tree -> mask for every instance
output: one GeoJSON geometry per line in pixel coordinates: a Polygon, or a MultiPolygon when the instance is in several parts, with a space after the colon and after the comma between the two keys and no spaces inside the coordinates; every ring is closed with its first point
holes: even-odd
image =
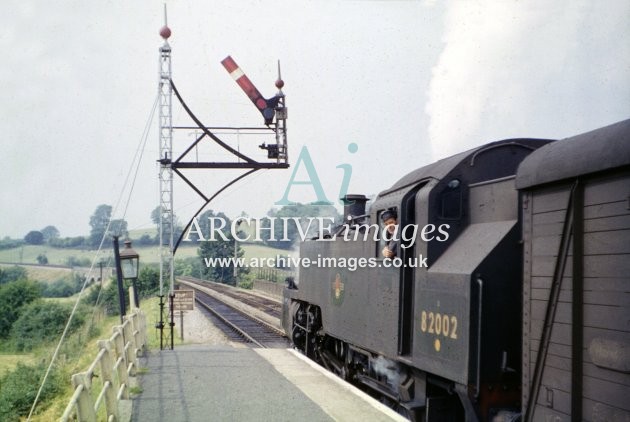
{"type": "MultiPolygon", "coordinates": [[[[215,227],[219,227],[222,223],[218,221],[222,221],[225,223],[222,232],[227,233],[230,231],[231,221],[223,212],[216,213],[212,210],[207,210],[196,218],[198,227],[202,237],[207,238],[211,237],[211,226],[210,219],[216,219],[215,227]]],[[[193,242],[198,242],[200,238],[196,228],[192,232],[188,234],[188,239],[193,242]]]]}
{"type": "Polygon", "coordinates": [[[89,243],[92,247],[97,247],[101,245],[101,241],[105,234],[110,220],[111,219],[112,207],[109,205],[102,204],[97,207],[94,213],[90,218],[90,222],[91,230],[90,234],[89,243]]]}
{"type": "Polygon", "coordinates": [[[40,245],[44,243],[44,235],[39,231],[30,231],[25,237],[24,239],[27,244],[34,245],[40,245]]]}
{"type": "MultiPolygon", "coordinates": [[[[160,214],[161,206],[157,206],[151,213],[151,218],[153,222],[156,226],[156,233],[155,243],[159,245],[160,237],[160,214]]],[[[174,213],[173,216],[174,233],[173,231],[174,242],[177,242],[177,240],[180,236],[183,230],[183,228],[176,215],[174,213]]],[[[164,221],[163,241],[166,245],[168,243],[168,239],[165,237],[168,232],[168,227],[170,223],[169,221],[164,221]]]]}
{"type": "Polygon", "coordinates": [[[186,257],[188,258],[179,259],[175,260],[174,267],[174,271],[176,276],[190,276],[199,278],[203,277],[204,262],[197,257],[186,257]]]}
{"type": "Polygon", "coordinates": [[[151,218],[154,224],[156,224],[156,225],[159,230],[160,218],[160,206],[156,206],[151,213],[151,218]]]}
{"type": "Polygon", "coordinates": [[[128,228],[127,230],[128,223],[123,219],[115,219],[117,220],[112,220],[110,224],[110,233],[111,233],[122,238],[127,238],[128,236],[128,228]]]}
{"type": "MultiPolygon", "coordinates": [[[[13,324],[11,330],[11,338],[14,343],[16,350],[20,352],[29,351],[41,344],[57,338],[63,331],[72,311],[72,305],[53,301],[49,301],[37,300],[25,306],[19,317],[13,324]]],[[[84,312],[76,312],[69,327],[69,333],[71,333],[81,326],[84,321],[84,312]]]]}
{"type": "Polygon", "coordinates": [[[47,265],[49,261],[48,260],[47,256],[44,254],[39,254],[36,259],[39,265],[47,265]]]}
{"type": "MultiPolygon", "coordinates": [[[[221,236],[217,235],[214,240],[207,240],[203,242],[198,250],[198,254],[205,264],[206,259],[214,258],[221,259],[221,258],[228,259],[235,256],[235,245],[236,247],[236,258],[242,258],[244,255],[244,251],[232,236],[230,229],[231,223],[229,219],[222,212],[215,214],[211,209],[202,214],[199,220],[199,226],[205,238],[209,231],[209,218],[220,218],[225,219],[225,227],[221,230],[225,236],[227,240],[223,240],[221,236]]],[[[202,271],[205,278],[211,280],[225,284],[236,285],[237,280],[234,276],[234,262],[230,261],[227,265],[204,265],[202,271]]],[[[248,268],[239,268],[238,273],[242,275],[248,273],[248,268]]],[[[238,234],[240,238],[243,234],[238,234]]]]}
{"type": "MultiPolygon", "coordinates": [[[[205,261],[206,258],[228,259],[234,256],[235,241],[228,231],[226,234],[227,241],[219,238],[214,241],[207,241],[203,242],[198,250],[198,255],[205,261]]],[[[234,276],[234,267],[235,263],[230,261],[225,265],[204,265],[202,272],[206,279],[221,283],[232,285],[236,285],[237,280],[234,276]]],[[[236,254],[237,259],[244,257],[244,251],[238,242],[236,244],[237,249],[236,254]]],[[[238,275],[243,275],[249,272],[247,268],[242,267],[238,269],[238,275]]]]}
{"type": "Polygon", "coordinates": [[[50,283],[45,283],[44,288],[42,294],[43,297],[68,297],[74,294],[76,291],[73,283],[65,279],[60,279],[50,283]]]}
{"type": "Polygon", "coordinates": [[[150,245],[155,244],[155,242],[153,238],[148,234],[143,234],[140,238],[134,241],[137,245],[142,246],[146,246],[150,245]]]}
{"type": "Polygon", "coordinates": [[[19,318],[22,307],[33,301],[41,296],[41,289],[39,284],[33,281],[25,280],[21,280],[5,284],[0,286],[0,338],[7,338],[9,334],[12,325],[19,318]]]}
{"type": "MultiPolygon", "coordinates": [[[[26,365],[20,362],[14,370],[1,376],[0,381],[0,420],[8,422],[19,422],[21,418],[27,416],[38,392],[38,387],[46,371],[46,365],[42,363],[32,366],[26,365]]],[[[53,368],[48,376],[48,380],[42,387],[39,397],[40,405],[50,401],[62,391],[63,382],[67,382],[61,371],[57,368],[53,368]]]]}
{"type": "Polygon", "coordinates": [[[81,236],[76,237],[56,238],[50,240],[50,245],[54,247],[63,248],[75,248],[85,246],[87,245],[85,237],[81,236]]]}
{"type": "Polygon", "coordinates": [[[123,219],[111,220],[112,214],[112,207],[103,203],[97,207],[94,213],[90,218],[90,223],[91,229],[89,241],[89,245],[95,248],[99,247],[104,236],[107,234],[108,226],[109,224],[109,234],[116,235],[122,237],[128,237],[127,222],[123,219]]]}
{"type": "Polygon", "coordinates": [[[60,234],[58,230],[55,226],[49,225],[42,229],[41,232],[43,235],[45,243],[49,243],[55,239],[59,238],[60,234]]]}
{"type": "MultiPolygon", "coordinates": [[[[86,299],[87,302],[95,306],[98,298],[98,304],[103,307],[108,315],[112,315],[119,314],[120,310],[119,305],[119,295],[116,281],[113,280],[100,290],[97,288],[93,288],[86,299]]],[[[139,298],[140,299],[146,298],[154,295],[159,292],[159,269],[151,267],[142,267],[136,281],[136,286],[139,298]]],[[[130,305],[128,293],[129,289],[132,285],[132,281],[126,278],[123,282],[123,290],[125,297],[126,306],[130,305]]]]}
{"type": "Polygon", "coordinates": [[[301,226],[302,231],[306,233],[306,238],[316,236],[321,229],[319,221],[315,218],[320,217],[324,218],[323,223],[325,227],[329,226],[333,227],[341,222],[341,216],[337,211],[335,207],[330,205],[311,205],[296,204],[284,206],[278,210],[273,209],[268,212],[268,218],[261,219],[261,227],[264,229],[271,227],[271,218],[275,218],[273,238],[276,240],[271,240],[271,234],[269,230],[261,230],[261,239],[268,245],[275,248],[290,249],[300,238],[300,233],[297,227],[295,220],[287,220],[286,225],[286,237],[284,236],[285,224],[282,218],[297,218],[301,226]],[[333,222],[327,218],[335,219],[333,222]]]}
{"type": "Polygon", "coordinates": [[[23,267],[16,266],[11,267],[7,268],[0,268],[0,285],[9,283],[14,281],[23,280],[27,278],[27,270],[23,267]]]}
{"type": "Polygon", "coordinates": [[[159,269],[149,267],[145,267],[140,270],[140,272],[136,281],[136,286],[139,298],[145,298],[153,295],[159,292],[159,269]]]}
{"type": "Polygon", "coordinates": [[[1,240],[0,241],[0,250],[17,248],[21,246],[25,243],[23,239],[11,239],[10,237],[6,236],[1,240]]]}
{"type": "Polygon", "coordinates": [[[65,264],[66,266],[75,267],[88,267],[88,269],[91,265],[91,260],[88,258],[78,258],[74,256],[70,256],[65,260],[65,264]]]}

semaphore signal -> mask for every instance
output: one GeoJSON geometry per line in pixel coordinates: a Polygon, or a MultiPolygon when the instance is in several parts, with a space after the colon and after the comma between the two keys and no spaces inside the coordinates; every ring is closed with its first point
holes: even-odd
{"type": "Polygon", "coordinates": [[[275,113],[275,108],[277,107],[282,94],[281,89],[284,85],[284,83],[280,78],[277,80],[276,85],[280,90],[279,94],[269,99],[265,99],[255,86],[237,64],[231,56],[227,56],[221,63],[261,113],[263,115],[266,125],[270,125],[273,121],[275,113]]]}
{"type": "Polygon", "coordinates": [[[168,41],[172,34],[171,29],[167,26],[165,5],[164,25],[159,32],[164,41],[160,48],[159,97],[159,151],[160,227],[160,321],[156,326],[160,331],[160,344],[163,349],[164,312],[164,284],[167,279],[169,283],[170,348],[173,349],[173,337],[174,257],[183,235],[189,228],[193,221],[214,198],[236,182],[261,169],[288,168],[287,128],[286,123],[287,116],[286,99],[282,90],[284,83],[280,76],[280,68],[278,62],[278,78],[275,84],[278,90],[275,96],[266,100],[229,55],[222,63],[230,73],[264,117],[265,127],[255,129],[268,132],[272,131],[275,136],[275,143],[263,144],[259,147],[267,151],[267,161],[258,160],[244,154],[221,139],[192,112],[173,83],[171,68],[171,48],[168,41]],[[204,203],[191,218],[176,242],[174,238],[173,193],[173,174],[177,175],[203,199],[204,203]],[[201,134],[177,159],[173,155],[173,130],[191,128],[173,127],[172,94],[174,94],[201,134]],[[188,169],[242,169],[247,170],[210,195],[194,184],[183,172],[188,169]],[[204,140],[213,143],[222,148],[233,156],[233,160],[217,162],[201,162],[197,159],[188,159],[188,155],[204,140]]]}

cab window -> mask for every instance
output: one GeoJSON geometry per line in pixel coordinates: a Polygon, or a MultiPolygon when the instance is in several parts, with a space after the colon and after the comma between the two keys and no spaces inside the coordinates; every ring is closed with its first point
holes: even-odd
{"type": "Polygon", "coordinates": [[[452,179],[447,185],[438,198],[439,208],[439,218],[449,220],[454,220],[461,219],[462,215],[462,194],[461,181],[458,179],[452,179]]]}

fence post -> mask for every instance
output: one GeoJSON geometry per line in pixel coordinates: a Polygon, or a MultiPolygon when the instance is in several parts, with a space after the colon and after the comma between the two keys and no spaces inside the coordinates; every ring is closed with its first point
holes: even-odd
{"type": "Polygon", "coordinates": [[[123,330],[121,326],[116,326],[112,330],[118,335],[115,335],[115,347],[117,358],[118,359],[119,357],[121,361],[117,368],[118,378],[121,385],[124,384],[125,386],[123,393],[122,398],[127,399],[129,398],[129,394],[128,390],[129,384],[129,380],[127,370],[127,359],[125,351],[125,343],[124,339],[123,330]]]}
{"type": "Polygon", "coordinates": [[[146,319],[146,315],[142,312],[138,315],[140,316],[141,326],[141,335],[143,350],[143,354],[148,348],[148,337],[146,319]]]}
{"type": "Polygon", "coordinates": [[[139,316],[141,315],[136,311],[130,315],[131,328],[133,335],[135,346],[134,350],[134,354],[135,358],[142,355],[142,349],[143,345],[141,337],[141,325],[139,316]]]}
{"type": "Polygon", "coordinates": [[[129,305],[129,309],[133,312],[137,311],[140,308],[136,307],[136,303],[137,301],[135,296],[135,292],[132,286],[131,285],[128,289],[129,305]]]}
{"type": "Polygon", "coordinates": [[[108,381],[110,384],[105,393],[105,402],[108,419],[113,416],[116,421],[120,421],[117,397],[117,393],[119,388],[119,384],[113,375],[113,362],[111,348],[111,343],[107,340],[99,340],[97,343],[98,347],[105,350],[100,362],[101,368],[101,375],[104,388],[108,381]]]}
{"type": "Polygon", "coordinates": [[[77,409],[78,419],[81,421],[92,422],[96,422],[96,414],[94,410],[94,404],[90,392],[90,382],[85,375],[85,373],[80,373],[72,375],[72,383],[75,388],[81,387],[81,391],[77,403],[77,409]]]}
{"type": "Polygon", "coordinates": [[[127,366],[132,365],[132,368],[129,374],[133,376],[136,371],[137,362],[135,348],[136,350],[135,341],[135,337],[133,333],[132,327],[131,316],[125,316],[126,320],[122,327],[123,329],[125,341],[125,346],[127,361],[127,366]]]}

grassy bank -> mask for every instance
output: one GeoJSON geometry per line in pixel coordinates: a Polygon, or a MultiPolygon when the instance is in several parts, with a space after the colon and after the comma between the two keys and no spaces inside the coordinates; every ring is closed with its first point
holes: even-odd
{"type": "MultiPolygon", "coordinates": [[[[92,262],[96,255],[96,251],[87,249],[55,248],[44,245],[25,245],[17,248],[0,250],[0,262],[13,263],[37,264],[37,256],[46,255],[49,265],[65,265],[71,257],[92,262]]],[[[245,259],[256,258],[270,258],[280,255],[295,255],[295,252],[270,247],[260,243],[242,243],[241,247],[245,250],[245,259]]],[[[159,263],[159,250],[157,246],[132,246],[139,253],[142,262],[148,264],[159,263]]],[[[198,256],[197,251],[199,244],[193,243],[187,244],[183,242],[176,252],[176,259],[183,259],[198,256]]],[[[112,253],[112,248],[108,245],[102,251],[97,260],[107,260],[112,253]]],[[[69,270],[57,269],[60,274],[69,270]]],[[[41,279],[33,275],[32,279],[41,279]]],[[[42,277],[50,277],[46,273],[42,277]]]]}
{"type": "Polygon", "coordinates": [[[0,376],[11,370],[15,369],[18,363],[29,364],[34,364],[36,359],[34,355],[30,353],[26,354],[4,354],[0,353],[0,376]]]}

